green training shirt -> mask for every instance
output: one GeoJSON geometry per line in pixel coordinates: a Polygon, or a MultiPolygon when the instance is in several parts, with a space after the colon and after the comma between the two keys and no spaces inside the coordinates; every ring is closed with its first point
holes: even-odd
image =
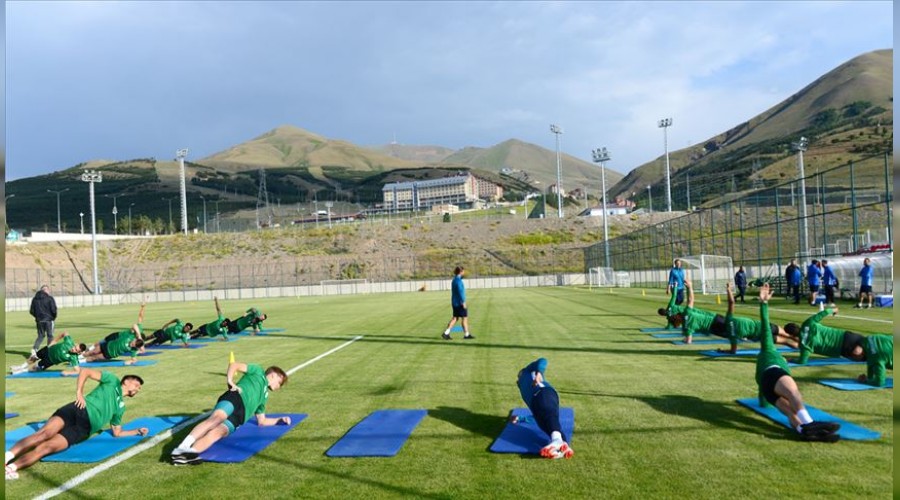
{"type": "Polygon", "coordinates": [[[249,421],[252,416],[258,414],[264,414],[266,410],[266,405],[269,391],[268,384],[263,368],[257,364],[247,364],[248,369],[237,384],[241,389],[241,396],[245,411],[245,422],[249,421]]]}
{"type": "Polygon", "coordinates": [[[726,315],[727,336],[733,343],[742,339],[755,340],[759,340],[759,336],[761,331],[760,325],[760,321],[745,317],[736,316],[732,314],[726,315]]]}
{"type": "Polygon", "coordinates": [[[179,319],[176,319],[176,322],[168,327],[162,330],[166,340],[174,342],[174,341],[179,340],[186,343],[189,339],[189,334],[183,332],[184,325],[186,324],[179,319]]]}
{"type": "Polygon", "coordinates": [[[685,337],[691,336],[697,332],[708,332],[715,319],[716,314],[691,307],[686,307],[684,314],[684,321],[682,326],[682,330],[685,337]]]}
{"type": "Polygon", "coordinates": [[[227,327],[222,326],[225,316],[220,314],[217,319],[211,322],[206,325],[206,335],[209,337],[214,337],[220,335],[227,339],[227,327]]]}
{"type": "Polygon", "coordinates": [[[263,323],[262,321],[256,322],[254,321],[261,316],[263,313],[256,308],[251,308],[247,310],[245,315],[235,320],[236,328],[237,331],[242,331],[247,328],[251,326],[255,323],[261,328],[263,323]]]}
{"type": "Polygon", "coordinates": [[[790,370],[787,362],[777,349],[772,338],[765,329],[769,326],[768,307],[768,303],[760,303],[760,310],[761,319],[759,332],[760,346],[760,352],[757,357],[756,372],[756,379],[759,389],[759,399],[760,405],[764,407],[771,406],[765,399],[762,393],[761,385],[763,373],[769,368],[773,366],[777,366],[783,369],[786,373],[790,374],[790,370]]]}
{"type": "Polygon", "coordinates": [[[885,334],[874,334],[868,336],[865,342],[866,357],[867,363],[867,383],[875,386],[882,387],[886,384],[885,368],[893,369],[893,336],[885,334]]]}
{"type": "Polygon", "coordinates": [[[61,341],[48,347],[48,359],[51,365],[61,364],[68,362],[73,367],[79,366],[78,354],[71,353],[70,350],[76,347],[74,341],[70,336],[65,336],[61,341]]]}
{"type": "Polygon", "coordinates": [[[134,332],[129,329],[120,332],[118,337],[114,340],[107,342],[107,349],[110,359],[116,358],[127,353],[132,357],[137,356],[137,349],[130,346],[130,343],[136,339],[134,332]]]}
{"type": "Polygon", "coordinates": [[[842,353],[842,348],[845,330],[826,326],[819,323],[834,311],[830,307],[810,317],[800,327],[800,355],[797,364],[805,364],[812,353],[833,357],[840,357],[842,353]]]}
{"type": "Polygon", "coordinates": [[[110,372],[103,370],[98,386],[84,397],[91,426],[91,434],[95,434],[108,424],[117,426],[121,424],[125,409],[125,405],[120,380],[110,372]]]}

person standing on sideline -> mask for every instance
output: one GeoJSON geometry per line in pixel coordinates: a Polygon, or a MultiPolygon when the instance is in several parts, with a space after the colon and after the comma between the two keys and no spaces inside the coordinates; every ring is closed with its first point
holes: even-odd
{"type": "Polygon", "coordinates": [[[668,295],[675,291],[676,295],[675,305],[679,305],[682,304],[684,300],[684,289],[685,277],[680,258],[673,261],[673,266],[669,274],[666,294],[668,295]]]}
{"type": "Polygon", "coordinates": [[[30,314],[35,318],[37,330],[37,338],[33,346],[31,353],[32,358],[36,355],[37,350],[41,348],[42,341],[46,336],[46,341],[48,348],[53,339],[54,327],[54,323],[57,316],[57,306],[54,298],[50,293],[50,289],[48,285],[43,285],[33,298],[31,302],[30,310],[30,314]]]}
{"type": "Polygon", "coordinates": [[[829,265],[827,260],[823,259],[821,262],[823,271],[822,283],[826,297],[826,302],[830,308],[835,306],[834,299],[834,294],[835,288],[839,286],[839,281],[829,265]]]}
{"type": "Polygon", "coordinates": [[[738,292],[737,296],[735,298],[740,298],[741,303],[745,303],[745,294],[747,286],[747,277],[745,272],[743,266],[739,266],[739,269],[736,273],[734,277],[734,282],[738,292]]]}
{"type": "Polygon", "coordinates": [[[468,312],[463,277],[465,273],[465,269],[461,266],[457,266],[454,271],[454,277],[451,284],[451,295],[452,317],[442,335],[443,340],[451,340],[450,331],[459,319],[464,331],[464,339],[475,339],[470,333],[468,325],[468,312]]]}
{"type": "Polygon", "coordinates": [[[819,260],[813,259],[807,269],[807,273],[806,277],[810,292],[809,303],[811,305],[815,305],[815,301],[822,281],[823,273],[819,260]]]}
{"type": "MultiPolygon", "coordinates": [[[[522,398],[530,411],[538,427],[550,437],[550,442],[540,450],[540,456],[551,459],[572,458],[574,452],[567,442],[566,436],[562,432],[562,428],[559,415],[559,397],[557,391],[545,380],[544,375],[548,363],[545,358],[539,358],[518,372],[517,383],[522,398]]],[[[512,423],[518,423],[517,419],[512,423]]]]}
{"type": "Polygon", "coordinates": [[[874,300],[874,295],[872,291],[874,272],[869,258],[865,258],[863,267],[861,269],[858,275],[860,278],[859,301],[857,305],[853,308],[863,308],[863,304],[864,298],[868,297],[868,303],[867,308],[871,308],[874,300]]]}
{"type": "Polygon", "coordinates": [[[799,304],[800,294],[800,286],[802,278],[802,272],[799,266],[796,265],[795,259],[791,259],[790,264],[786,267],[785,274],[788,290],[788,296],[793,296],[794,300],[794,304],[799,304]]]}

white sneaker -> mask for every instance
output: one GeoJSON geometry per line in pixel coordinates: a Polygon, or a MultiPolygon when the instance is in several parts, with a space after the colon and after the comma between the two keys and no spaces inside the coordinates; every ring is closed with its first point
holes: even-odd
{"type": "Polygon", "coordinates": [[[173,456],[177,455],[192,454],[198,454],[199,452],[195,449],[191,447],[187,447],[183,448],[179,446],[172,450],[171,455],[173,456]]]}
{"type": "Polygon", "coordinates": [[[30,356],[32,358],[36,357],[36,350],[32,348],[30,356]]]}
{"type": "Polygon", "coordinates": [[[10,469],[12,468],[8,465],[6,466],[5,467],[5,478],[7,481],[11,480],[15,480],[19,479],[19,475],[17,471],[10,469]]]}

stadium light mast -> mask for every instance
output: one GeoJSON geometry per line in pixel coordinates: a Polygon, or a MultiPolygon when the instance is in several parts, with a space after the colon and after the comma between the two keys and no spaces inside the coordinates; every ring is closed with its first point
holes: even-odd
{"type": "Polygon", "coordinates": [[[659,119],[658,126],[664,130],[664,144],[665,152],[667,192],[667,211],[672,212],[671,183],[671,179],[669,159],[669,154],[667,144],[667,128],[672,125],[672,118],[659,119]]]}
{"type": "Polygon", "coordinates": [[[603,223],[604,235],[605,267],[610,268],[610,263],[608,225],[605,176],[605,169],[604,162],[609,161],[610,156],[606,146],[592,151],[593,161],[600,164],[601,170],[602,196],[603,223]]]}
{"type": "Polygon", "coordinates": [[[98,182],[102,182],[102,172],[91,170],[85,170],[81,176],[81,180],[89,183],[89,202],[91,222],[92,247],[93,267],[93,277],[94,285],[93,294],[97,295],[100,294],[97,251],[96,230],[95,191],[94,184],[98,182]]]}
{"type": "Polygon", "coordinates": [[[109,194],[103,196],[114,200],[114,204],[111,212],[114,216],[114,234],[118,234],[117,227],[117,215],[118,213],[116,199],[122,194],[112,195],[107,195],[109,194]]]}
{"type": "Polygon", "coordinates": [[[558,202],[558,218],[563,218],[564,214],[563,211],[561,189],[561,169],[560,156],[559,137],[563,132],[561,128],[557,125],[551,123],[550,128],[551,133],[555,134],[556,138],[556,149],[557,171],[557,182],[556,186],[558,202]]]}
{"type": "Polygon", "coordinates": [[[805,178],[803,152],[808,149],[808,139],[805,137],[800,137],[799,141],[793,143],[792,146],[798,153],[798,163],[800,186],[800,192],[801,214],[802,225],[801,254],[803,258],[807,258],[809,250],[808,231],[807,208],[805,178]]]}
{"type": "Polygon", "coordinates": [[[64,192],[69,191],[69,188],[59,191],[47,189],[47,192],[51,193],[55,193],[57,198],[57,233],[61,233],[61,222],[60,199],[60,194],[64,192]]]}
{"type": "Polygon", "coordinates": [[[181,213],[181,222],[183,234],[187,234],[188,230],[187,213],[186,186],[184,159],[187,155],[189,151],[188,148],[184,148],[176,150],[176,158],[179,164],[180,176],[180,191],[181,213]]]}
{"type": "Polygon", "coordinates": [[[652,200],[651,185],[648,184],[647,187],[648,194],[649,208],[649,213],[652,214],[652,200]]]}

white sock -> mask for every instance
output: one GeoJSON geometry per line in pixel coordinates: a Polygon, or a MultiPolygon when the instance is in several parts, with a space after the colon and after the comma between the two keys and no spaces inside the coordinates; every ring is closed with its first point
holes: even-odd
{"type": "Polygon", "coordinates": [[[450,333],[450,329],[448,328],[449,329],[444,329],[446,330],[442,333],[445,335],[448,335],[450,333]]]}
{"type": "Polygon", "coordinates": [[[9,464],[15,457],[11,452],[7,451],[6,453],[5,451],[5,465],[9,464]]]}
{"type": "Polygon", "coordinates": [[[557,443],[562,441],[562,437],[560,432],[554,430],[551,434],[551,440],[553,443],[557,443]]]}
{"type": "Polygon", "coordinates": [[[189,435],[182,441],[182,442],[179,446],[179,448],[191,448],[193,444],[194,444],[196,440],[193,436],[189,435]]]}
{"type": "Polygon", "coordinates": [[[803,425],[813,422],[813,420],[807,410],[805,408],[797,412],[797,416],[800,421],[803,425]]]}
{"type": "Polygon", "coordinates": [[[17,471],[17,466],[13,463],[11,464],[7,464],[5,467],[9,469],[12,473],[13,472],[17,471]]]}

